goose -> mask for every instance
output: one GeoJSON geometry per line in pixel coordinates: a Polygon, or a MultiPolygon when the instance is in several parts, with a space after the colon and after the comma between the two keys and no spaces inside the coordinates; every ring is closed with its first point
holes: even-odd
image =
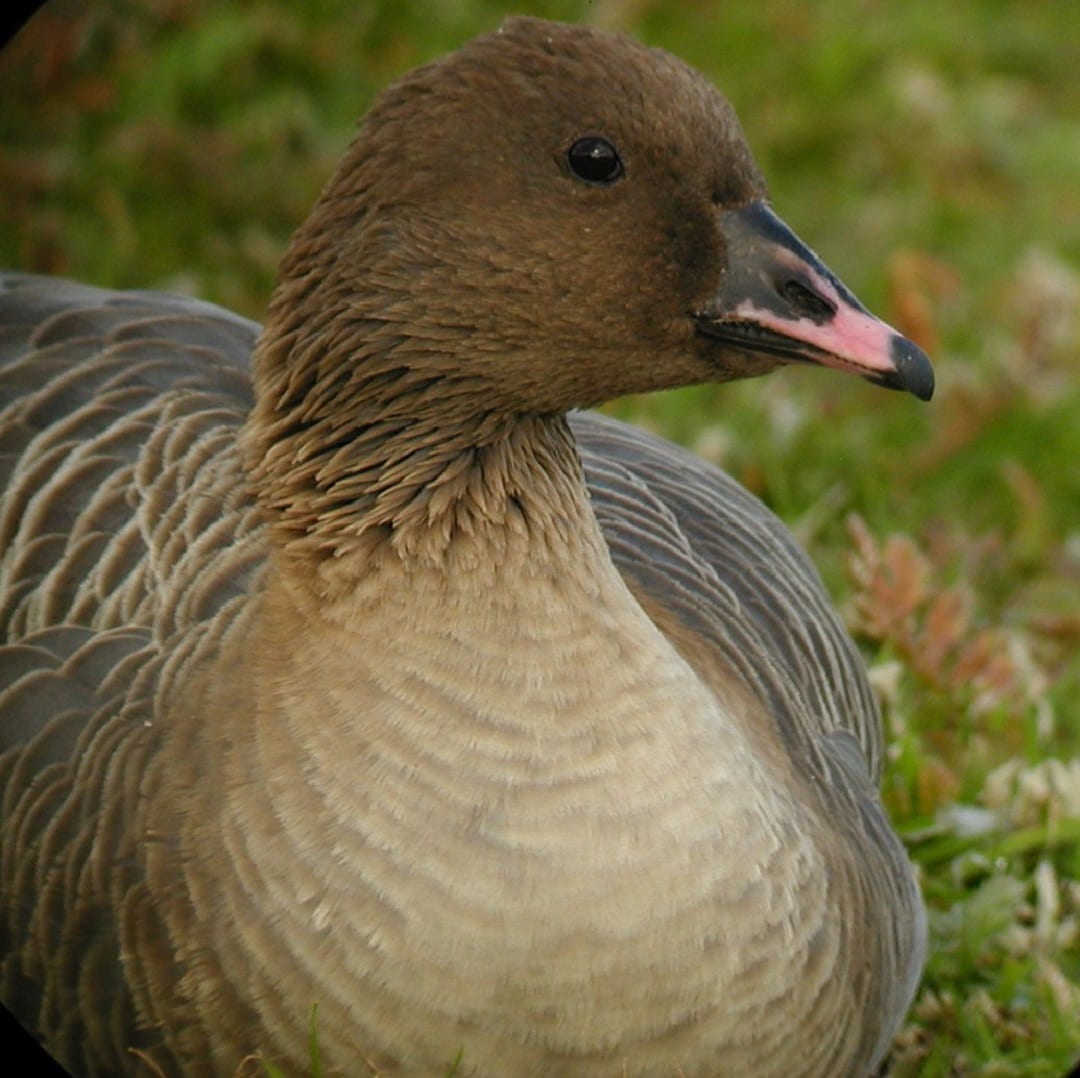
{"type": "Polygon", "coordinates": [[[305,1073],[313,1024],[325,1073],[477,1076],[870,1075],[881,1063],[913,997],[924,959],[924,914],[912,868],[878,798],[884,735],[862,662],[808,560],[778,518],[719,469],[662,440],[588,409],[625,394],[762,375],[794,361],[832,367],[928,400],[934,375],[922,350],[869,313],[775,213],[732,108],[707,79],[668,53],[595,29],[518,17],[385,89],[284,256],[263,328],[208,303],[163,293],[113,291],[13,272],[0,276],[0,1002],[74,1074],[230,1075],[253,1054],[289,1073],[305,1073]]]}

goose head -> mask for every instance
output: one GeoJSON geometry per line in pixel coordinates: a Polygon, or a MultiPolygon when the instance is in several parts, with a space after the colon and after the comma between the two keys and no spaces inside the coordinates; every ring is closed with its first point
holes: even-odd
{"type": "Polygon", "coordinates": [[[451,55],[407,75],[379,97],[313,211],[289,246],[255,361],[256,405],[247,435],[248,457],[257,492],[279,506],[294,503],[303,488],[336,482],[352,467],[351,492],[362,492],[355,471],[377,437],[390,442],[408,430],[413,457],[420,427],[430,441],[467,429],[470,444],[485,444],[517,417],[554,416],[626,394],[761,375],[793,361],[837,368],[927,400],[934,389],[931,365],[921,349],[869,313],[768,205],[766,188],[731,105],[708,80],[676,58],[620,35],[517,17],[451,55]]]}

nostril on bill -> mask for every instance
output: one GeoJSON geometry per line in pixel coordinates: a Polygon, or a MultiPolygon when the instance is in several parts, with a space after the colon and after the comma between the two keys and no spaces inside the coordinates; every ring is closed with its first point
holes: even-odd
{"type": "Polygon", "coordinates": [[[779,289],[781,296],[803,317],[807,317],[819,325],[828,321],[836,314],[835,305],[826,300],[804,284],[794,279],[789,279],[782,284],[779,289]]]}

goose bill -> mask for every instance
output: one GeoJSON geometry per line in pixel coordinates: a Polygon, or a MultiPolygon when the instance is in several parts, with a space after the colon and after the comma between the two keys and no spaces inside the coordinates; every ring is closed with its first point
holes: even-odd
{"type": "Polygon", "coordinates": [[[787,362],[807,362],[855,373],[881,386],[908,391],[923,400],[929,400],[934,390],[934,374],[929,358],[916,344],[870,313],[809,248],[761,201],[719,213],[718,222],[727,254],[727,267],[720,288],[693,317],[698,333],[743,351],[776,356],[787,362]]]}

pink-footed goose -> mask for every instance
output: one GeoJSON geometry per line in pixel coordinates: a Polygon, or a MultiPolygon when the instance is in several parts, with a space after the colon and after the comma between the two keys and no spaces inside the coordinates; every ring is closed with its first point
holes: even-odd
{"type": "Polygon", "coordinates": [[[806,559],[771,513],[718,470],[658,439],[581,409],[626,393],[758,375],[795,360],[836,367],[928,399],[933,375],[924,354],[869,313],[766,206],[764,186],[728,103],[705,79],[668,54],[591,29],[518,18],[385,91],[285,256],[264,329],[195,300],[6,274],[0,289],[0,618],[0,1000],[77,1075],[134,1071],[133,1048],[168,1074],[231,1074],[250,1052],[301,1074],[314,1004],[321,1055],[330,1073],[444,1074],[458,1055],[460,1075],[866,1075],[879,1065],[912,997],[923,959],[923,915],[911,868],[877,797],[883,734],[861,663],[806,559]]]}

